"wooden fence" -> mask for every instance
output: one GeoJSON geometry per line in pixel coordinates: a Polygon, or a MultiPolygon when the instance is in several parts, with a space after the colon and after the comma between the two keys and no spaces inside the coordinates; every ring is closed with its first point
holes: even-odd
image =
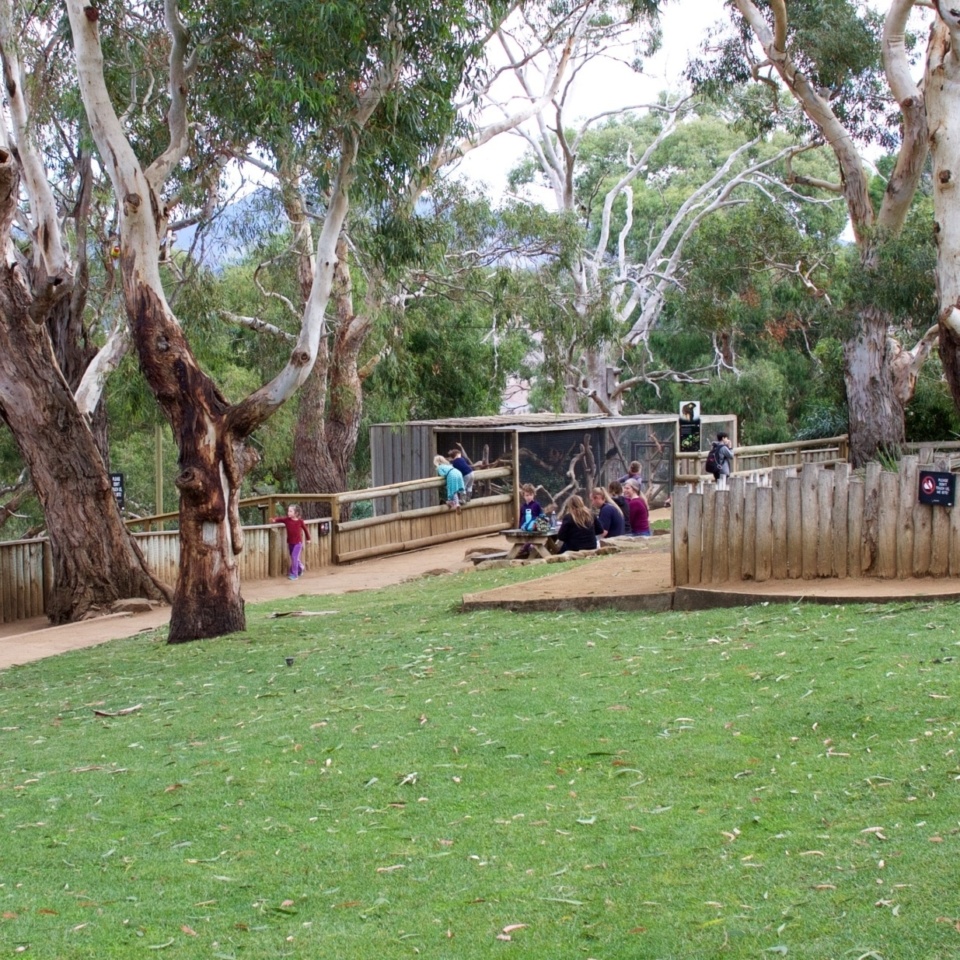
{"type": "MultiPolygon", "coordinates": [[[[770,472],[778,467],[801,466],[807,463],[845,463],[848,459],[848,434],[828,438],[734,448],[734,468],[737,474],[748,473],[754,476],[770,472]]],[[[694,483],[699,481],[706,472],[705,465],[709,450],[696,452],[678,452],[675,456],[675,483],[694,483]]]]}
{"type": "MultiPolygon", "coordinates": [[[[727,490],[703,483],[699,489],[679,488],[674,490],[672,533],[674,584],[680,586],[740,581],[861,577],[894,578],[960,576],[960,505],[950,508],[918,503],[919,457],[905,456],[894,473],[873,462],[855,475],[846,463],[826,467],[813,463],[800,468],[775,468],[759,483],[738,475],[729,479],[727,490]]],[[[940,459],[934,468],[947,470],[949,463],[940,459]]]]}
{"type": "MultiPolygon", "coordinates": [[[[330,519],[306,520],[311,536],[303,555],[308,570],[415,549],[443,542],[497,532],[515,525],[516,497],[510,467],[477,471],[475,498],[460,511],[451,511],[444,505],[408,510],[404,503],[412,492],[435,489],[438,501],[445,481],[438,477],[331,495],[277,495],[241,500],[241,510],[255,509],[265,519],[285,510],[287,502],[326,502],[330,519]],[[364,501],[375,501],[389,511],[373,517],[339,522],[345,505],[364,501]],[[505,479],[509,493],[498,492],[505,479]]],[[[37,539],[0,543],[0,624],[43,615],[52,573],[47,539],[37,539]]],[[[244,526],[244,549],[238,556],[241,581],[252,582],[286,575],[289,568],[284,526],[267,522],[244,526]]],[[[178,578],[180,552],[179,531],[163,529],[177,514],[165,514],[132,522],[149,529],[133,533],[152,573],[172,585],[178,578]]]]}

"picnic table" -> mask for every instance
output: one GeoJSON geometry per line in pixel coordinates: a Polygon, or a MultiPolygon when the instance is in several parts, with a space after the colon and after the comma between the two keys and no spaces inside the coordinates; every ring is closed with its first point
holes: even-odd
{"type": "Polygon", "coordinates": [[[556,531],[541,532],[516,529],[502,531],[504,537],[508,540],[510,546],[505,559],[510,560],[515,559],[527,547],[540,558],[547,559],[553,556],[546,544],[556,536],[556,531]]]}

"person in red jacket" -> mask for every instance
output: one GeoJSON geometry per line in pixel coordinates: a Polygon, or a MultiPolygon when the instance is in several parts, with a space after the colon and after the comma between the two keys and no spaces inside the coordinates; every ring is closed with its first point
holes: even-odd
{"type": "Polygon", "coordinates": [[[629,480],[623,487],[629,512],[631,536],[652,536],[652,531],[649,522],[649,508],[645,497],[640,491],[638,483],[634,480],[629,480]]]}
{"type": "Polygon", "coordinates": [[[286,529],[287,544],[290,556],[290,570],[287,578],[294,581],[307,570],[301,560],[304,542],[311,540],[308,528],[302,518],[300,508],[292,503],[288,507],[286,516],[280,516],[272,518],[271,523],[282,523],[286,529]]]}

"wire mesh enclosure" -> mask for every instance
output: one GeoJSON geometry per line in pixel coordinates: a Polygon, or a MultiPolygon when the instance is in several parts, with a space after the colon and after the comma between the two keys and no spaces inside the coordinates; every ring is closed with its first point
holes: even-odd
{"type": "MultiPolygon", "coordinates": [[[[554,501],[560,509],[571,494],[587,495],[593,486],[603,486],[626,475],[631,460],[640,462],[645,494],[653,506],[663,504],[670,495],[676,471],[674,458],[680,442],[680,414],[652,414],[612,418],[575,415],[534,414],[528,415],[472,418],[375,425],[371,427],[372,482],[378,486],[433,475],[433,457],[438,453],[446,455],[459,444],[473,464],[513,464],[515,452],[519,470],[518,483],[533,483],[542,506],[554,501]]],[[[708,449],[717,429],[726,429],[735,437],[735,417],[702,417],[701,449],[708,449]]],[[[506,492],[499,489],[486,489],[503,481],[493,481],[474,490],[474,497],[506,492]]],[[[433,493],[422,494],[424,507],[436,503],[433,493]]]]}

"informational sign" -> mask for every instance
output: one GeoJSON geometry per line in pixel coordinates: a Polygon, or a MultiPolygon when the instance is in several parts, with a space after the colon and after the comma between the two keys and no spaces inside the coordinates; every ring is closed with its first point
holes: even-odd
{"type": "Polygon", "coordinates": [[[124,474],[120,473],[111,473],[110,476],[112,490],[118,505],[121,510],[124,508],[125,488],[124,490],[124,474]]]}
{"type": "Polygon", "coordinates": [[[680,450],[688,452],[700,452],[700,401],[686,401],[680,403],[679,411],[680,415],[679,424],[680,450]]]}
{"type": "Polygon", "coordinates": [[[954,473],[935,471],[920,471],[918,499],[922,504],[952,507],[955,501],[955,485],[956,477],[954,473]]]}

